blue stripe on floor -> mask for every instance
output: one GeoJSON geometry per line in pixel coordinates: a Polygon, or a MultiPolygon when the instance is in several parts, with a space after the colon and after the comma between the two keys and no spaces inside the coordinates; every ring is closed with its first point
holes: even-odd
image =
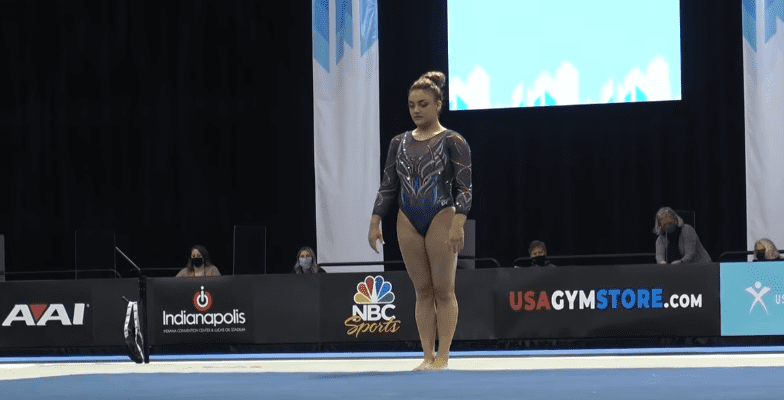
{"type": "MultiPolygon", "coordinates": [[[[451,351],[451,357],[505,357],[588,356],[633,355],[666,355],[689,354],[733,354],[756,353],[784,353],[784,346],[748,346],[746,347],[706,347],[607,349],[534,350],[501,350],[479,351],[451,351]]],[[[219,360],[243,360],[308,359],[347,359],[370,358],[374,359],[395,358],[421,358],[422,352],[335,352],[313,353],[262,353],[240,354],[194,354],[150,355],[151,362],[158,361],[219,360]]],[[[128,356],[44,356],[40,357],[0,357],[0,363],[34,363],[57,362],[107,362],[130,361],[128,356]]]]}

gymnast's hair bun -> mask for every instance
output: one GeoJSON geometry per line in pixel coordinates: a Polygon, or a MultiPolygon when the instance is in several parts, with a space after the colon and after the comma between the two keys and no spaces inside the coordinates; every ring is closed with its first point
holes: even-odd
{"type": "Polygon", "coordinates": [[[427,79],[435,83],[438,88],[441,89],[444,87],[446,80],[445,73],[438,71],[429,71],[422,75],[421,78],[427,79]]]}
{"type": "Polygon", "coordinates": [[[444,101],[444,87],[446,80],[445,73],[438,71],[430,71],[419,77],[412,85],[409,90],[410,94],[413,90],[420,89],[427,90],[431,92],[435,98],[444,101]]]}

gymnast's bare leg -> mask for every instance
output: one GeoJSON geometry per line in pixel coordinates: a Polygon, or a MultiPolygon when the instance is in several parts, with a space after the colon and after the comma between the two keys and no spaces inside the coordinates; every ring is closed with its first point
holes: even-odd
{"type": "Polygon", "coordinates": [[[458,306],[455,291],[455,280],[457,257],[457,251],[449,241],[450,231],[455,214],[455,207],[449,207],[440,211],[432,221],[425,239],[431,274],[436,306],[436,319],[439,345],[436,358],[431,367],[435,369],[443,369],[448,367],[449,352],[456,327],[458,316],[458,306]]]}
{"type": "Polygon", "coordinates": [[[397,227],[398,239],[403,260],[414,287],[416,295],[415,318],[424,354],[424,360],[414,370],[426,370],[431,368],[431,364],[435,361],[436,313],[434,292],[426,246],[426,240],[417,231],[403,212],[398,212],[397,227]]]}
{"type": "Polygon", "coordinates": [[[449,350],[457,323],[458,309],[454,288],[457,253],[454,246],[450,246],[449,236],[455,214],[455,207],[447,207],[439,212],[432,221],[425,237],[421,236],[402,211],[398,213],[397,230],[402,256],[416,292],[416,305],[415,312],[417,325],[424,354],[424,361],[414,370],[444,369],[448,367],[449,350]],[[437,333],[439,340],[438,356],[434,356],[435,340],[437,333]]]}

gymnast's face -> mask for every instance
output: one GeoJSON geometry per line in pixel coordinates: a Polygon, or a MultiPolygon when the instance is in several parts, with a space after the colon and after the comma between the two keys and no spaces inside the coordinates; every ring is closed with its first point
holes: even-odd
{"type": "Polygon", "coordinates": [[[434,96],[430,91],[420,89],[416,89],[410,92],[408,101],[409,111],[412,119],[418,128],[427,128],[438,121],[438,115],[441,105],[441,101],[434,96]]]}

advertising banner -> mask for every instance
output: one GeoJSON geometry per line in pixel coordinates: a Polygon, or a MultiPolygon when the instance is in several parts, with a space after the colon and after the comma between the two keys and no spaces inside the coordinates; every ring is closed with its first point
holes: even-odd
{"type": "Polygon", "coordinates": [[[784,335],[784,261],[771,262],[722,263],[720,268],[721,298],[721,336],[760,335],[784,335]]]}
{"type": "MultiPolygon", "coordinates": [[[[321,281],[321,301],[320,308],[321,340],[325,342],[336,341],[418,341],[419,337],[415,318],[415,306],[416,298],[412,283],[407,272],[397,271],[378,274],[356,274],[352,273],[320,275],[321,281]]],[[[457,273],[455,287],[459,310],[458,321],[454,340],[487,340],[495,338],[494,316],[492,310],[493,294],[492,287],[496,280],[497,270],[461,270],[457,273]]]]}
{"type": "Polygon", "coordinates": [[[607,337],[686,336],[718,336],[720,332],[719,320],[720,310],[719,297],[718,264],[702,265],[647,265],[547,268],[501,269],[494,289],[496,332],[499,338],[574,338],[607,337]]]}
{"type": "Polygon", "coordinates": [[[96,279],[92,280],[6,282],[0,283],[0,347],[35,348],[77,346],[125,346],[123,331],[127,303],[123,298],[133,301],[138,300],[138,279],[96,279]]]}
{"type": "Polygon", "coordinates": [[[325,342],[348,341],[410,341],[419,339],[414,314],[415,294],[411,281],[406,272],[397,271],[374,274],[345,273],[341,274],[323,274],[320,278],[320,320],[321,340],[325,342]]]}
{"type": "Polygon", "coordinates": [[[201,278],[152,278],[147,280],[149,340],[151,345],[198,343],[212,344],[221,343],[254,343],[254,290],[253,281],[243,277],[222,276],[201,278]]]}

